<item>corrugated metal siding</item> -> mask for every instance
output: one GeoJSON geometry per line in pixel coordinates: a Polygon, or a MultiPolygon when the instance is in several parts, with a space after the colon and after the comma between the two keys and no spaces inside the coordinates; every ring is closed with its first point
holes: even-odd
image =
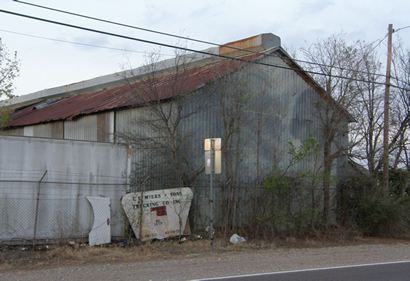
{"type": "Polygon", "coordinates": [[[123,134],[128,136],[134,134],[140,135],[142,134],[146,134],[144,127],[145,126],[141,126],[141,122],[145,117],[148,111],[144,108],[135,108],[126,110],[117,111],[115,115],[115,124],[116,134],[120,137],[126,137],[121,134],[123,134]]]}
{"type": "Polygon", "coordinates": [[[132,180],[134,188],[138,190],[148,190],[165,188],[164,187],[162,179],[169,178],[161,167],[161,152],[148,146],[141,144],[143,138],[155,138],[155,134],[147,124],[152,120],[150,109],[140,107],[116,112],[115,116],[116,122],[116,137],[118,142],[133,143],[133,169],[132,180]]]}
{"type": "Polygon", "coordinates": [[[82,140],[93,141],[97,141],[97,115],[90,115],[78,119],[74,121],[64,121],[64,138],[67,139],[82,140]]]}
{"type": "MultiPolygon", "coordinates": [[[[278,132],[270,132],[269,128],[263,128],[269,134],[279,134],[279,140],[277,150],[283,159],[277,160],[282,168],[289,161],[288,152],[290,142],[297,144],[301,143],[309,137],[313,137],[320,143],[322,143],[321,130],[321,123],[317,111],[316,104],[322,102],[322,100],[312,87],[299,77],[297,73],[291,70],[276,69],[268,67],[263,67],[256,66],[255,68],[259,68],[261,72],[265,73],[265,80],[271,90],[269,95],[271,98],[269,105],[273,112],[278,112],[277,116],[272,116],[272,122],[279,123],[280,128],[278,132]]],[[[269,57],[264,59],[265,62],[273,64],[286,66],[280,58],[269,57]]],[[[297,169],[306,170],[310,165],[310,158],[298,165],[297,169]]]]}
{"type": "MultiPolygon", "coordinates": [[[[228,89],[225,81],[216,82],[185,98],[184,103],[184,114],[190,114],[189,118],[183,120],[180,127],[180,135],[185,138],[185,151],[189,155],[192,167],[199,168],[203,166],[203,139],[211,137],[223,137],[223,121],[221,115],[220,100],[222,95],[228,95],[227,90],[234,94],[236,87],[246,87],[247,94],[242,111],[242,120],[240,132],[240,153],[238,179],[237,200],[241,206],[247,206],[255,203],[255,197],[261,190],[260,185],[264,178],[269,175],[274,167],[284,168],[289,162],[289,142],[300,144],[309,137],[314,137],[319,143],[323,142],[321,136],[321,123],[317,111],[316,104],[323,101],[311,86],[307,83],[293,71],[261,66],[251,65],[232,75],[234,83],[229,84],[228,89]],[[241,83],[245,80],[247,85],[241,83]]],[[[157,179],[143,184],[144,188],[150,189],[171,187],[174,183],[168,169],[160,164],[161,155],[158,151],[139,149],[137,146],[134,160],[138,165],[153,168],[140,170],[137,174],[141,177],[149,175],[157,179]]],[[[208,176],[201,174],[192,188],[195,194],[193,208],[196,227],[206,226],[208,214],[208,176]]],[[[135,121],[146,118],[148,110],[140,108],[116,112],[116,125],[117,133],[124,132],[133,132],[137,134],[150,136],[150,132],[135,121]]],[[[223,180],[225,171],[216,177],[217,184],[215,190],[220,206],[216,211],[217,221],[221,222],[223,215],[223,190],[220,184],[223,180]]],[[[307,170],[313,168],[313,159],[309,158],[296,165],[295,170],[307,170]]],[[[250,208],[243,207],[241,212],[236,219],[238,224],[246,223],[246,219],[250,214],[250,208]]],[[[268,63],[287,66],[280,58],[269,57],[263,60],[268,63]]],[[[239,92],[245,90],[237,88],[239,92]]]]}
{"type": "Polygon", "coordinates": [[[34,134],[34,130],[33,126],[25,126],[24,129],[24,136],[33,136],[34,134]]]}
{"type": "MultiPolygon", "coordinates": [[[[239,73],[233,74],[244,80],[248,81],[249,97],[244,104],[240,134],[240,150],[239,169],[237,182],[236,199],[241,209],[235,218],[236,224],[250,223],[246,220],[251,216],[252,208],[245,207],[254,204],[264,178],[269,175],[274,167],[283,168],[288,165],[290,158],[288,153],[289,149],[289,142],[296,144],[302,144],[308,137],[314,137],[319,144],[323,143],[322,134],[322,125],[319,117],[317,105],[323,101],[314,89],[293,71],[253,65],[246,68],[239,73]]],[[[321,165],[322,154],[320,151],[315,164],[314,157],[309,157],[297,164],[292,170],[296,171],[306,171],[316,169],[315,165],[321,165]]],[[[198,188],[197,201],[206,207],[207,189],[207,176],[201,178],[206,188],[198,188]]],[[[212,116],[202,117],[209,126],[221,127],[221,121],[218,112],[212,112],[212,116]]],[[[265,62],[278,65],[286,65],[281,59],[269,57],[264,59],[265,62]]],[[[223,201],[221,207],[216,213],[217,221],[221,221],[223,214],[223,201]]],[[[220,187],[216,187],[217,198],[222,198],[223,191],[220,187]]],[[[201,209],[197,218],[207,217],[207,211],[201,209]]],[[[214,137],[223,137],[223,129],[220,128],[214,137]]],[[[202,99],[198,96],[198,104],[203,103],[202,99]]],[[[223,174],[216,178],[223,179],[223,174]]],[[[204,92],[211,89],[205,87],[204,92]]],[[[203,159],[202,152],[198,156],[203,159]]],[[[203,96],[212,94],[208,92],[203,96]]],[[[198,130],[204,130],[198,126],[198,130]]],[[[201,141],[198,138],[195,142],[201,141]]]]}
{"type": "MultiPolygon", "coordinates": [[[[188,157],[194,169],[202,167],[203,163],[203,138],[214,135],[209,130],[216,127],[209,123],[210,117],[215,115],[209,113],[209,110],[214,108],[208,106],[206,102],[209,98],[199,93],[195,95],[191,95],[184,100],[183,115],[190,115],[190,117],[183,120],[179,128],[180,134],[184,139],[183,151],[186,157],[188,157]],[[201,109],[200,111],[197,104],[201,104],[201,109]]],[[[133,164],[134,172],[134,182],[136,190],[148,190],[168,188],[178,186],[175,169],[172,164],[167,163],[165,153],[161,148],[146,147],[138,144],[134,146],[133,164]]],[[[146,137],[151,138],[160,137],[150,129],[150,125],[145,121],[153,119],[151,110],[146,108],[136,108],[132,109],[116,112],[116,131],[120,141],[123,136],[128,137],[142,138],[146,137]]],[[[196,201],[201,194],[198,190],[202,186],[190,186],[196,195],[191,211],[203,216],[203,211],[196,212],[198,207],[203,208],[203,204],[196,201]]],[[[199,218],[195,218],[196,223],[199,222],[199,218]]],[[[170,106],[164,104],[165,107],[170,106]]]]}
{"type": "Polygon", "coordinates": [[[5,181],[0,182],[0,240],[32,239],[36,199],[41,198],[37,202],[39,207],[37,237],[41,239],[62,239],[87,237],[92,226],[93,214],[86,196],[107,196],[111,198],[111,232],[113,236],[124,236],[124,218],[120,200],[125,191],[125,185],[127,181],[127,150],[125,146],[107,144],[19,137],[1,137],[0,142],[0,178],[5,181]],[[45,170],[47,174],[41,185],[40,197],[38,197],[39,181],[45,170]]]}
{"type": "MultiPolygon", "coordinates": [[[[197,93],[187,96],[184,100],[182,116],[189,116],[189,118],[184,118],[179,127],[179,134],[182,139],[184,156],[189,160],[193,170],[200,169],[203,165],[203,138],[216,137],[220,136],[222,127],[221,123],[222,121],[219,116],[218,97],[216,93],[199,90],[197,93]]],[[[175,176],[174,168],[164,160],[164,152],[159,148],[152,148],[135,145],[133,159],[134,176],[138,178],[134,182],[138,190],[147,190],[167,188],[178,186],[175,176]]],[[[130,137],[140,138],[146,137],[151,138],[159,137],[150,128],[146,120],[153,119],[151,110],[146,108],[135,108],[116,112],[116,134],[120,141],[130,137]]],[[[195,195],[193,205],[190,211],[194,214],[195,220],[195,226],[202,228],[206,223],[208,208],[205,208],[209,198],[206,196],[208,180],[207,176],[201,175],[194,185],[190,186],[193,190],[195,195]]],[[[170,106],[165,104],[162,106],[170,106]]]]}
{"type": "MultiPolygon", "coordinates": [[[[290,141],[295,144],[302,144],[308,137],[314,137],[319,144],[323,144],[322,123],[317,105],[324,102],[314,89],[294,71],[277,69],[263,66],[251,66],[243,71],[243,75],[247,75],[252,91],[251,99],[246,103],[241,132],[241,155],[239,181],[243,186],[238,186],[237,195],[238,204],[245,205],[249,203],[252,197],[248,194],[249,186],[255,186],[258,181],[256,174],[259,174],[262,180],[271,172],[273,167],[283,168],[289,163],[290,157],[288,153],[290,141]],[[261,133],[257,133],[257,127],[261,127],[261,133]],[[259,142],[260,148],[256,149],[259,142]]],[[[323,151],[319,151],[317,156],[308,157],[293,167],[291,171],[312,171],[322,164],[323,151]]],[[[334,163],[333,176],[342,176],[342,167],[346,160],[346,156],[338,159],[334,163]]],[[[237,223],[241,220],[245,223],[251,209],[242,208],[242,213],[237,215],[237,223]]],[[[277,65],[286,65],[278,58],[269,57],[262,60],[265,62],[277,65]]],[[[338,141],[346,143],[347,135],[338,141]]],[[[333,186],[332,196],[334,196],[335,186],[333,186]]],[[[254,196],[257,192],[255,189],[254,196]]]]}
{"type": "Polygon", "coordinates": [[[113,128],[114,112],[101,113],[103,114],[88,115],[80,118],[73,121],[64,121],[64,139],[70,139],[92,141],[109,142],[113,140],[113,128]]]}
{"type": "MultiPolygon", "coordinates": [[[[317,103],[324,102],[311,86],[294,71],[257,65],[248,65],[247,67],[233,74],[231,83],[222,80],[214,82],[184,98],[183,114],[190,117],[183,120],[179,128],[179,134],[183,139],[185,152],[193,169],[197,169],[203,167],[203,139],[211,137],[223,137],[224,127],[221,113],[220,100],[223,95],[235,94],[235,90],[248,92],[242,108],[240,135],[240,157],[239,162],[237,200],[243,206],[256,203],[254,199],[260,191],[261,182],[269,175],[274,167],[285,168],[289,162],[289,142],[300,145],[307,137],[314,137],[319,143],[323,143],[320,118],[317,112],[317,103]]],[[[108,141],[114,129],[114,117],[115,119],[115,136],[120,141],[124,141],[124,137],[161,137],[147,126],[147,120],[153,119],[149,108],[135,108],[131,109],[83,117],[77,120],[64,122],[64,138],[69,139],[108,141]]],[[[164,150],[134,145],[134,174],[138,179],[135,183],[146,190],[172,187],[176,184],[172,167],[164,161],[164,150]]],[[[195,195],[193,209],[197,228],[205,226],[208,215],[208,176],[201,174],[192,187],[195,195]]],[[[216,179],[216,196],[221,204],[216,213],[220,221],[223,216],[223,190],[221,184],[225,176],[225,170],[216,179]]],[[[294,170],[305,171],[314,167],[313,158],[308,158],[297,165],[294,170]]],[[[244,206],[237,218],[237,224],[245,223],[250,210],[244,206]]],[[[271,56],[263,59],[266,63],[287,66],[280,58],[271,56]]]]}
{"type": "Polygon", "coordinates": [[[63,127],[63,122],[51,122],[53,123],[49,123],[32,126],[33,130],[33,136],[38,137],[42,137],[53,138],[62,139],[64,134],[63,127]]]}
{"type": "Polygon", "coordinates": [[[42,124],[17,128],[14,129],[0,130],[0,135],[15,136],[28,136],[61,139],[65,138],[66,139],[81,140],[105,142],[114,142],[114,111],[100,114],[86,116],[73,121],[65,121],[53,122],[42,124]]]}
{"type": "Polygon", "coordinates": [[[106,113],[97,115],[97,141],[102,142],[113,142],[114,140],[114,112],[108,112],[106,113]]]}
{"type": "Polygon", "coordinates": [[[10,129],[4,130],[0,130],[0,135],[9,136],[24,136],[24,128],[22,127],[20,128],[10,129]]]}

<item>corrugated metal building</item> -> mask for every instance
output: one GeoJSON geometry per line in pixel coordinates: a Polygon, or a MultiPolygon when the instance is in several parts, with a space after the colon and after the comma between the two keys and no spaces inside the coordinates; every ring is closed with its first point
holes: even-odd
{"type": "MultiPolygon", "coordinates": [[[[236,183],[248,187],[245,194],[236,194],[239,201],[250,197],[252,184],[259,185],[274,167],[284,167],[289,160],[288,154],[289,142],[299,144],[311,136],[322,144],[322,125],[317,113],[319,103],[335,103],[314,80],[298,66],[280,46],[280,38],[272,34],[262,34],[205,51],[226,56],[240,57],[242,61],[224,59],[211,56],[190,54],[184,56],[183,70],[178,70],[178,89],[174,90],[176,66],[174,60],[161,61],[153,65],[97,78],[70,85],[43,91],[9,101],[9,106],[14,110],[3,134],[109,142],[119,141],[119,136],[127,134],[153,136],[152,128],[148,129],[140,122],[150,114],[147,105],[158,103],[171,106],[180,102],[183,96],[182,114],[189,117],[182,120],[178,128],[178,134],[189,139],[184,145],[185,153],[190,155],[190,165],[194,171],[200,171],[203,166],[203,139],[210,137],[226,137],[230,121],[240,125],[231,141],[230,150],[239,149],[240,153],[224,151],[225,169],[219,178],[221,195],[227,167],[235,169],[236,183]],[[156,74],[155,83],[155,96],[146,94],[152,85],[147,82],[154,69],[156,74]],[[240,110],[239,120],[227,120],[227,110],[234,112],[240,110]],[[226,161],[235,161],[234,167],[228,167],[226,161]],[[249,51],[239,51],[233,48],[245,48],[249,51]]],[[[142,188],[148,189],[176,186],[169,164],[157,164],[163,153],[137,145],[134,150],[135,167],[142,163],[145,169],[134,170],[142,188]],[[141,182],[148,174],[150,181],[141,182]]],[[[208,178],[201,172],[192,185],[195,195],[195,225],[206,226],[208,196],[206,187],[208,178]]],[[[333,174],[340,176],[346,159],[339,158],[333,174]]],[[[311,159],[306,159],[297,165],[297,169],[306,169],[313,165],[311,159]]],[[[237,224],[244,224],[245,216],[237,215],[237,224]]],[[[346,120],[342,127],[346,132],[349,118],[346,112],[346,120]]],[[[347,134],[337,142],[347,144],[347,134]]],[[[222,206],[219,217],[222,217],[222,206]]]]}

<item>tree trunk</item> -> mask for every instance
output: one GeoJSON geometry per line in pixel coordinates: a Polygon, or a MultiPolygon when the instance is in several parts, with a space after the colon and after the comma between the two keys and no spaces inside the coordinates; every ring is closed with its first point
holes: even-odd
{"type": "Polygon", "coordinates": [[[327,140],[326,140],[324,144],[324,163],[323,184],[323,221],[326,227],[328,225],[329,221],[330,199],[330,192],[331,172],[331,168],[332,164],[331,157],[331,142],[327,140]]]}

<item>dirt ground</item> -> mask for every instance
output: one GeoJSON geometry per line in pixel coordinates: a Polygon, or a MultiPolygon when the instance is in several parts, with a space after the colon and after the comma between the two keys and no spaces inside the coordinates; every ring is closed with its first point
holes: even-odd
{"type": "Polygon", "coordinates": [[[71,242],[60,245],[45,245],[39,246],[34,250],[29,246],[12,246],[0,245],[0,272],[6,272],[18,270],[31,270],[64,266],[85,265],[107,263],[113,264],[118,263],[126,263],[185,258],[205,257],[208,255],[221,254],[238,252],[243,253],[256,253],[261,250],[318,248],[344,246],[385,244],[390,245],[403,243],[410,246],[410,240],[387,239],[371,238],[356,238],[348,241],[325,239],[305,240],[289,239],[270,242],[258,241],[249,241],[239,245],[227,245],[221,240],[216,240],[213,250],[211,249],[209,240],[188,240],[182,243],[176,240],[171,240],[150,242],[139,245],[129,245],[125,246],[120,243],[115,243],[105,246],[90,247],[85,244],[71,242]]]}

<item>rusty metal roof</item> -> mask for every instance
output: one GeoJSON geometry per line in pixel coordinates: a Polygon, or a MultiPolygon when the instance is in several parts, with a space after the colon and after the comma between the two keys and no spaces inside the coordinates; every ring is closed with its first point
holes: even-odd
{"type": "MultiPolygon", "coordinates": [[[[165,100],[176,96],[190,93],[217,78],[239,69],[245,62],[230,60],[218,60],[220,61],[210,63],[200,66],[192,67],[178,74],[173,73],[163,74],[157,78],[140,80],[131,83],[126,81],[122,85],[100,90],[94,92],[81,94],[56,100],[43,101],[17,110],[11,114],[7,127],[10,128],[63,120],[72,120],[81,116],[104,111],[115,110],[132,107],[141,106],[148,102],[165,100]]],[[[259,59],[263,55],[251,55],[242,58],[251,61],[259,59]]]]}

